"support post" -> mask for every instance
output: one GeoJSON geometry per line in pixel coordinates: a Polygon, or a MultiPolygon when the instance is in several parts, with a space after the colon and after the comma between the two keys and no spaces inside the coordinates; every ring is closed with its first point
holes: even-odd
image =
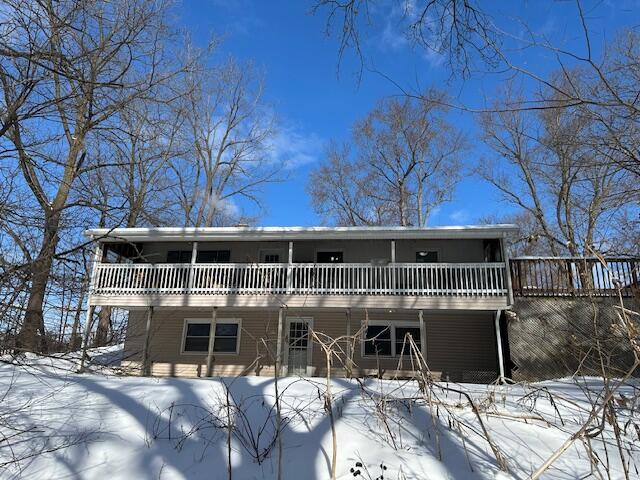
{"type": "Polygon", "coordinates": [[[500,241],[502,250],[503,261],[505,265],[505,271],[508,301],[508,306],[513,306],[514,300],[512,282],[508,251],[505,244],[506,237],[504,234],[500,241]]]}
{"type": "Polygon", "coordinates": [[[347,378],[352,378],[352,366],[353,368],[352,359],[352,350],[351,327],[351,310],[350,308],[346,310],[346,327],[347,343],[345,351],[346,351],[346,361],[345,363],[347,371],[347,378]]]}
{"type": "Polygon", "coordinates": [[[197,257],[198,247],[198,243],[199,242],[195,241],[193,242],[192,243],[192,249],[191,262],[190,262],[192,265],[196,263],[197,257]]]}
{"type": "Polygon", "coordinates": [[[293,243],[291,240],[288,244],[288,261],[286,277],[286,292],[289,293],[291,292],[292,284],[292,276],[293,254],[293,243]]]}
{"type": "Polygon", "coordinates": [[[149,306],[147,312],[145,329],[142,355],[143,359],[142,364],[142,372],[143,376],[149,376],[151,373],[151,368],[149,356],[149,346],[151,325],[153,314],[154,306],[149,306]]]}
{"type": "Polygon", "coordinates": [[[94,256],[92,261],[89,282],[87,300],[87,317],[85,325],[81,350],[81,357],[79,369],[80,374],[85,370],[86,352],[88,348],[89,340],[89,336],[92,328],[93,318],[95,307],[92,303],[92,296],[95,289],[95,283],[97,272],[97,264],[101,262],[103,258],[103,243],[97,242],[95,246],[94,256]]]}
{"type": "Polygon", "coordinates": [[[214,354],[214,350],[215,336],[217,320],[217,307],[214,307],[212,313],[210,324],[209,340],[208,349],[206,371],[206,376],[211,378],[213,370],[213,364],[215,359],[214,354]]]}
{"type": "Polygon", "coordinates": [[[91,331],[93,320],[93,314],[96,307],[92,305],[87,305],[87,317],[85,323],[85,327],[83,335],[82,345],[81,352],[81,357],[79,369],[79,373],[83,373],[85,369],[86,353],[88,346],[89,340],[89,336],[91,331]]]}
{"type": "Polygon", "coordinates": [[[193,266],[196,264],[198,248],[198,242],[194,241],[192,244],[192,251],[190,265],[188,275],[188,286],[189,292],[193,288],[193,284],[194,270],[193,266]]]}
{"type": "Polygon", "coordinates": [[[391,288],[393,293],[395,294],[397,286],[396,277],[397,279],[396,270],[396,244],[395,240],[391,240],[391,279],[392,283],[391,288]]]}
{"type": "Polygon", "coordinates": [[[420,335],[421,353],[424,359],[425,363],[427,362],[427,346],[426,329],[426,325],[424,319],[423,310],[419,310],[418,312],[420,335]]]}
{"type": "Polygon", "coordinates": [[[276,344],[276,357],[275,362],[276,376],[281,376],[282,353],[282,349],[284,313],[284,309],[282,306],[279,310],[278,317],[277,339],[276,344]]]}
{"type": "Polygon", "coordinates": [[[499,377],[499,383],[505,383],[505,377],[504,362],[502,345],[502,341],[500,329],[500,316],[502,312],[501,310],[497,310],[495,316],[495,326],[497,346],[498,357],[499,377]]]}

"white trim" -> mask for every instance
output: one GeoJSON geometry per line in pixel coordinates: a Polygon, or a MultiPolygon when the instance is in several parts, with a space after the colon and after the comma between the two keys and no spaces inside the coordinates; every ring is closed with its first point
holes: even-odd
{"type": "MultiPolygon", "coordinates": [[[[399,354],[396,349],[395,331],[396,327],[404,328],[408,327],[420,329],[420,335],[421,349],[422,347],[422,338],[423,334],[418,320],[415,321],[407,320],[396,321],[392,320],[369,320],[367,326],[390,326],[391,342],[391,355],[377,355],[380,358],[398,358],[399,354]]],[[[361,358],[376,358],[376,355],[372,355],[365,354],[366,333],[367,329],[363,329],[360,343],[361,351],[361,358]]]]}
{"type": "MultiPolygon", "coordinates": [[[[184,318],[183,329],[179,350],[180,355],[202,355],[206,356],[208,352],[207,351],[197,352],[185,351],[184,348],[186,339],[187,327],[188,324],[193,323],[211,324],[211,318],[197,318],[190,317],[184,318]]],[[[216,324],[233,323],[238,324],[238,331],[236,347],[236,352],[213,352],[215,356],[220,355],[228,356],[235,355],[239,355],[241,342],[242,320],[241,318],[216,318],[216,324]]],[[[209,339],[211,335],[211,330],[210,332],[209,339]]],[[[214,344],[215,342],[215,335],[214,337],[214,344]]]]}
{"type": "Polygon", "coordinates": [[[290,324],[292,321],[297,322],[303,321],[307,323],[309,332],[309,335],[307,343],[307,367],[312,366],[313,340],[312,341],[311,331],[313,328],[313,317],[307,316],[286,316],[283,335],[285,340],[283,343],[285,347],[283,357],[283,365],[286,371],[285,375],[289,375],[288,368],[289,344],[288,336],[290,329],[290,324]]]}
{"type": "Polygon", "coordinates": [[[100,228],[84,230],[84,235],[98,240],[147,241],[213,241],[234,240],[257,241],[261,240],[342,239],[375,239],[379,240],[424,239],[483,238],[501,238],[503,233],[518,232],[518,227],[513,224],[496,224],[491,225],[442,226],[436,227],[205,227],[186,227],[182,228],[170,227],[146,228],[100,228]]]}
{"type": "MultiPolygon", "coordinates": [[[[277,254],[279,257],[279,261],[274,263],[283,264],[287,263],[285,260],[284,249],[280,248],[267,248],[259,250],[259,263],[266,263],[264,257],[267,255],[277,254]]],[[[273,263],[275,262],[270,262],[273,263]]]]}

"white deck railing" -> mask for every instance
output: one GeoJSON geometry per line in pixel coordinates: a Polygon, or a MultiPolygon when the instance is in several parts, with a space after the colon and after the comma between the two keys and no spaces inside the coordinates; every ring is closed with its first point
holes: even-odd
{"type": "Polygon", "coordinates": [[[324,295],[407,295],[500,296],[507,294],[504,263],[399,263],[380,266],[369,264],[237,264],[116,264],[98,263],[94,271],[92,294],[97,295],[174,295],[191,294],[204,295],[237,294],[263,295],[272,294],[324,295]]]}

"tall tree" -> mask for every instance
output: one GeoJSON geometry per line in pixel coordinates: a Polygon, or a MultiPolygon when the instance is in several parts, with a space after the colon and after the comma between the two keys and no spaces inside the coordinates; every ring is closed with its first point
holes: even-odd
{"type": "Polygon", "coordinates": [[[182,147],[185,153],[182,159],[171,163],[176,186],[175,194],[178,199],[185,225],[200,226],[222,225],[238,221],[243,217],[243,212],[236,202],[242,199],[259,206],[260,200],[258,194],[261,186],[268,182],[277,180],[280,167],[273,162],[269,153],[269,145],[275,130],[274,116],[263,100],[263,83],[260,75],[251,64],[243,64],[231,59],[213,67],[203,66],[186,77],[185,85],[186,93],[176,114],[184,118],[184,126],[181,130],[182,147]]]}
{"type": "Polygon", "coordinates": [[[328,151],[328,159],[311,174],[308,188],[316,211],[331,223],[358,225],[365,224],[426,225],[429,216],[435,208],[450,199],[461,174],[460,158],[466,147],[462,133],[446,121],[441,103],[442,93],[432,90],[419,100],[407,98],[381,101],[366,117],[354,124],[352,147],[339,148],[332,146],[328,151]]]}
{"type": "MultiPolygon", "coordinates": [[[[592,248],[605,252],[614,248],[615,242],[609,225],[615,225],[633,206],[626,195],[633,184],[633,178],[629,171],[607,158],[615,153],[609,150],[606,154],[597,146],[602,144],[596,140],[595,119],[585,114],[580,106],[565,106],[561,97],[555,95],[539,100],[546,108],[535,111],[510,110],[507,106],[519,102],[518,95],[507,89],[500,105],[496,104],[496,112],[483,114],[481,123],[484,141],[495,154],[480,166],[479,173],[502,193],[505,199],[525,212],[535,221],[537,234],[552,255],[569,254],[575,256],[590,255],[592,248]]],[[[579,81],[579,71],[575,71],[575,82],[579,81]]]]}
{"type": "Polygon", "coordinates": [[[2,73],[3,105],[0,111],[5,113],[3,142],[5,150],[13,152],[11,160],[19,167],[25,186],[33,201],[30,205],[39,224],[38,248],[29,266],[30,282],[27,306],[19,338],[19,346],[32,350],[38,347],[38,332],[43,342],[45,330],[43,308],[47,285],[60,240],[60,230],[76,205],[69,203],[81,177],[103,167],[88,147],[101,130],[110,128],[124,107],[139,98],[145,98],[155,85],[172,77],[165,67],[172,64],[168,52],[162,48],[169,31],[164,23],[167,4],[149,0],[126,0],[121,2],[97,1],[9,0],[3,6],[3,15],[12,29],[11,35],[3,35],[0,41],[0,69],[2,73]],[[23,85],[30,88],[23,94],[23,85]]]}

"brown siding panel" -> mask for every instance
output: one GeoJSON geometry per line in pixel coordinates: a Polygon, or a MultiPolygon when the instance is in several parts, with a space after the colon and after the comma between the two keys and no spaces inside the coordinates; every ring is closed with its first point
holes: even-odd
{"type": "MultiPolygon", "coordinates": [[[[425,312],[428,363],[433,373],[443,372],[453,380],[477,381],[477,372],[491,372],[489,382],[497,376],[497,357],[493,324],[493,313],[460,312],[456,313],[444,312],[433,313],[425,312]]],[[[272,355],[276,350],[278,311],[274,309],[219,309],[217,318],[242,318],[240,354],[218,354],[215,359],[213,375],[274,375],[272,355]]],[[[203,376],[205,371],[206,355],[180,353],[185,318],[210,318],[212,309],[187,309],[159,308],[154,311],[150,341],[150,358],[153,364],[151,374],[162,376],[203,376]]],[[[313,317],[313,327],[321,339],[333,339],[347,335],[347,311],[339,309],[288,309],[284,317],[313,317]]],[[[357,341],[354,350],[355,375],[382,375],[388,377],[397,374],[407,376],[412,364],[409,358],[382,358],[362,357],[361,342],[357,341]]],[[[130,316],[125,348],[125,359],[131,367],[139,366],[146,314],[144,310],[130,311],[130,316]]],[[[389,320],[418,325],[418,310],[371,310],[368,314],[370,321],[389,320]]],[[[314,375],[326,375],[326,358],[320,344],[314,341],[311,364],[315,368],[314,375]]],[[[352,310],[351,334],[358,332],[365,319],[365,310],[352,310]]],[[[342,371],[346,358],[342,353],[339,359],[332,359],[332,369],[342,371]]],[[[347,342],[344,338],[339,344],[341,352],[347,352],[347,342]]]]}

